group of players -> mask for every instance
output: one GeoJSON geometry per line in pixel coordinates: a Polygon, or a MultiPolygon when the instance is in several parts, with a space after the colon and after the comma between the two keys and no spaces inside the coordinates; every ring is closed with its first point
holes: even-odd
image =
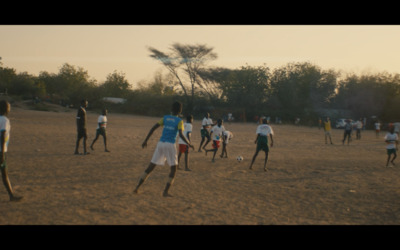
{"type": "MultiPolygon", "coordinates": [[[[182,112],[182,104],[179,102],[174,102],[172,106],[172,115],[166,115],[151,128],[142,145],[142,148],[147,147],[148,140],[156,129],[163,126],[161,138],[158,142],[149,165],[142,174],[136,187],[133,193],[137,194],[139,189],[146,180],[157,165],[164,165],[165,161],[170,167],[169,177],[163,193],[163,197],[170,197],[169,190],[174,181],[177,169],[179,165],[179,161],[182,155],[185,154],[185,170],[189,171],[188,163],[189,155],[189,148],[195,149],[190,140],[191,139],[193,116],[187,116],[185,124],[179,116],[182,112]],[[175,143],[178,135],[179,153],[177,153],[175,143]]],[[[228,157],[227,145],[233,137],[233,133],[224,128],[222,119],[218,119],[217,123],[214,123],[207,112],[202,122],[201,133],[202,139],[199,147],[198,152],[205,150],[207,156],[207,152],[213,152],[212,162],[215,162],[215,156],[222,141],[222,149],[221,158],[228,157]],[[212,138],[212,149],[205,148],[212,138]]],[[[268,156],[268,134],[271,139],[271,146],[273,146],[273,132],[271,127],[267,125],[267,120],[263,120],[263,124],[259,125],[256,132],[257,134],[256,140],[257,148],[253,158],[249,169],[252,169],[252,166],[260,150],[264,150],[266,155],[264,166],[265,172],[268,156]]]]}
{"type": "MultiPolygon", "coordinates": [[[[189,148],[195,149],[190,140],[192,130],[193,116],[188,115],[185,124],[179,115],[182,113],[182,103],[175,101],[172,105],[172,115],[166,115],[151,128],[141,147],[146,149],[148,140],[157,128],[163,127],[162,135],[156,147],[149,165],[140,177],[139,182],[133,192],[137,194],[140,186],[144,183],[150,174],[157,165],[164,165],[165,161],[171,168],[168,180],[163,193],[163,197],[170,197],[169,190],[174,181],[182,154],[185,154],[185,170],[190,171],[188,162],[189,160],[189,148]],[[179,155],[177,152],[175,144],[179,134],[179,155]]],[[[202,138],[198,151],[205,150],[207,156],[207,152],[213,152],[212,162],[214,162],[216,154],[222,141],[222,149],[221,158],[228,158],[227,146],[229,142],[233,137],[233,133],[229,131],[225,130],[222,119],[218,119],[217,123],[213,123],[208,112],[202,122],[201,134],[202,138]],[[212,149],[205,148],[212,138],[212,149]]],[[[10,111],[11,104],[4,100],[0,102],[0,167],[3,183],[9,195],[11,201],[19,201],[23,197],[15,195],[8,177],[6,159],[7,151],[10,135],[10,122],[7,117],[10,111]]],[[[266,168],[269,148],[268,143],[268,134],[271,139],[271,148],[273,145],[273,132],[271,127],[267,125],[267,120],[263,120],[263,124],[259,125],[256,132],[257,136],[255,141],[257,147],[249,169],[252,169],[252,166],[260,150],[264,150],[266,155],[264,165],[265,172],[266,168]]],[[[77,125],[77,139],[74,154],[79,155],[79,147],[81,139],[83,139],[83,155],[89,154],[86,145],[87,136],[86,121],[86,109],[89,102],[86,99],[82,100],[76,117],[77,125]]],[[[107,148],[107,138],[106,134],[107,118],[107,110],[104,109],[98,119],[98,126],[96,132],[96,136],[90,146],[92,150],[95,143],[101,134],[104,139],[105,152],[110,152],[107,148]]]]}

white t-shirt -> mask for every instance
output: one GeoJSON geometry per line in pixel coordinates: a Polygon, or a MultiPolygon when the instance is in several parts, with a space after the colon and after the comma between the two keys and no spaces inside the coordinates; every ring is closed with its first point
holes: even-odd
{"type": "Polygon", "coordinates": [[[357,129],[362,129],[363,125],[364,124],[360,121],[357,121],[356,125],[357,123],[357,129]]]}
{"type": "Polygon", "coordinates": [[[216,141],[221,141],[223,133],[225,130],[225,129],[223,125],[222,124],[220,128],[218,125],[215,125],[211,130],[213,138],[212,139],[216,141]]]}
{"type": "MultiPolygon", "coordinates": [[[[5,131],[5,137],[4,141],[5,143],[4,148],[4,152],[7,152],[9,142],[10,134],[10,123],[8,118],[4,116],[0,116],[0,131],[5,131]]],[[[0,147],[0,153],[1,151],[1,145],[0,147]]],[[[1,133],[0,136],[1,138],[1,133]]]]}
{"type": "Polygon", "coordinates": [[[206,126],[206,128],[209,128],[213,123],[211,118],[208,118],[204,117],[203,121],[202,119],[202,124],[201,131],[203,128],[203,126],[206,126]]]}
{"type": "MultiPolygon", "coordinates": [[[[188,137],[188,133],[191,133],[192,131],[192,124],[190,123],[184,123],[184,134],[187,139],[188,137]]],[[[187,145],[179,135],[177,136],[179,137],[178,144],[182,144],[187,145]]]]}
{"type": "Polygon", "coordinates": [[[262,124],[257,127],[256,134],[260,134],[262,136],[268,136],[270,134],[274,135],[274,133],[272,129],[273,128],[266,124],[262,124]]]}
{"type": "Polygon", "coordinates": [[[101,127],[106,128],[107,124],[107,117],[103,115],[100,115],[98,118],[98,123],[97,128],[99,128],[101,127]],[[100,123],[100,127],[99,126],[99,122],[100,123]]]}
{"type": "Polygon", "coordinates": [[[389,149],[394,149],[396,148],[396,144],[395,141],[398,140],[398,135],[396,133],[390,134],[392,133],[387,133],[384,139],[386,140],[384,141],[390,141],[392,142],[388,143],[386,148],[389,149]]]}
{"type": "Polygon", "coordinates": [[[228,144],[230,139],[234,138],[233,137],[233,134],[229,131],[225,130],[227,131],[223,131],[225,132],[223,133],[226,138],[225,143],[226,144],[228,144]]]}

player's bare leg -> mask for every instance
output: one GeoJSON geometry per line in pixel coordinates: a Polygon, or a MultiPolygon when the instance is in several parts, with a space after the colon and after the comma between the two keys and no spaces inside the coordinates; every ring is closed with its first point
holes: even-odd
{"type": "Polygon", "coordinates": [[[180,161],[182,154],[179,150],[178,157],[178,162],[177,169],[181,170],[179,169],[181,169],[180,166],[180,161]]]}
{"type": "Polygon", "coordinates": [[[94,149],[93,147],[99,136],[98,132],[96,135],[96,136],[92,142],[90,146],[91,150],[95,150],[94,149]]]}
{"type": "Polygon", "coordinates": [[[105,149],[105,152],[110,152],[107,147],[107,137],[105,133],[103,136],[104,145],[105,149]]]}
{"type": "Polygon", "coordinates": [[[259,150],[256,150],[256,151],[253,157],[250,165],[249,170],[252,170],[252,166],[255,161],[256,158],[259,152],[259,150]]]}
{"type": "Polygon", "coordinates": [[[137,186],[133,192],[133,193],[138,194],[138,190],[141,185],[146,181],[150,174],[154,169],[156,165],[152,163],[150,163],[148,167],[143,173],[139,180],[139,182],[137,186]]]}
{"type": "Polygon", "coordinates": [[[395,163],[394,165],[394,161],[397,157],[397,155],[395,152],[394,155],[391,161],[391,163],[394,167],[395,163]]]}
{"type": "Polygon", "coordinates": [[[268,160],[268,153],[266,150],[265,154],[264,169],[265,172],[267,172],[267,168],[266,167],[268,160]]]}
{"type": "Polygon", "coordinates": [[[24,197],[19,196],[15,196],[13,192],[11,184],[8,177],[7,169],[5,168],[1,168],[2,179],[4,186],[5,186],[10,198],[10,201],[19,201],[24,197]]]}
{"type": "MultiPolygon", "coordinates": [[[[185,171],[190,171],[192,170],[188,167],[189,159],[189,155],[187,151],[185,154],[185,171]]],[[[189,150],[188,148],[187,150],[189,150]]]]}
{"type": "Polygon", "coordinates": [[[202,139],[200,143],[200,145],[198,151],[198,152],[202,152],[202,150],[201,149],[203,144],[205,140],[205,137],[202,137],[202,139]]]}
{"type": "Polygon", "coordinates": [[[176,174],[177,166],[171,166],[171,170],[170,172],[168,181],[164,190],[163,195],[165,197],[171,197],[173,196],[168,193],[170,188],[172,185],[174,181],[176,174]]]}

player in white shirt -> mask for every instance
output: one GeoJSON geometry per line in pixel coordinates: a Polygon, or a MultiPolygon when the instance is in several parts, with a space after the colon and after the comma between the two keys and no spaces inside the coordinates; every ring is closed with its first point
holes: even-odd
{"type": "Polygon", "coordinates": [[[218,124],[213,127],[212,128],[210,132],[210,136],[212,136],[213,144],[212,146],[213,148],[214,149],[206,150],[206,156],[208,152],[212,151],[214,152],[212,160],[212,162],[215,162],[215,156],[220,146],[221,138],[224,143],[225,141],[225,137],[224,139],[223,133],[225,132],[225,128],[224,128],[222,119],[218,119],[217,123],[218,124]]]}
{"type": "Polygon", "coordinates": [[[210,138],[209,130],[211,127],[216,125],[216,123],[213,123],[212,119],[210,118],[210,114],[208,113],[206,113],[202,121],[201,134],[202,139],[199,147],[198,152],[202,152],[201,149],[205,149],[206,145],[207,146],[211,139],[210,138]],[[205,140],[206,137],[207,139],[207,140],[203,147],[202,146],[205,140]]]}
{"type": "Polygon", "coordinates": [[[102,112],[102,116],[101,114],[98,118],[98,123],[96,131],[96,136],[93,141],[90,147],[93,151],[94,150],[93,146],[94,144],[97,140],[100,135],[104,136],[103,137],[104,142],[105,152],[110,152],[107,148],[107,138],[106,134],[107,120],[107,113],[108,113],[107,109],[103,109],[102,112]]]}
{"type": "MultiPolygon", "coordinates": [[[[179,144],[178,163],[178,169],[180,169],[179,166],[180,159],[183,153],[184,155],[185,153],[185,171],[190,171],[189,166],[189,147],[187,143],[181,138],[179,136],[178,144],[179,144]]],[[[193,116],[188,114],[186,123],[184,123],[184,134],[188,141],[190,142],[191,140],[191,136],[193,125],[192,127],[193,120],[193,116]]]]}
{"type": "Polygon", "coordinates": [[[224,138],[223,146],[222,148],[222,152],[220,156],[222,159],[224,156],[225,154],[225,158],[229,158],[228,157],[227,147],[229,142],[233,137],[233,133],[229,131],[226,130],[223,134],[224,138]]]}
{"type": "Polygon", "coordinates": [[[268,134],[270,137],[271,141],[270,146],[273,147],[273,135],[274,133],[272,129],[268,124],[268,120],[263,118],[262,122],[264,123],[257,127],[256,133],[257,135],[255,142],[256,145],[257,143],[256,151],[252,159],[249,169],[252,170],[252,166],[260,150],[262,150],[265,152],[264,171],[267,171],[266,166],[268,159],[269,150],[268,141],[268,134]]]}
{"type": "Polygon", "coordinates": [[[10,181],[8,177],[7,164],[6,162],[7,158],[7,154],[10,135],[10,128],[11,128],[9,119],[7,117],[10,111],[10,105],[6,100],[1,100],[0,103],[0,149],[1,153],[0,158],[0,167],[2,178],[3,183],[9,195],[10,201],[20,201],[23,197],[14,195],[12,187],[10,181]]]}
{"type": "Polygon", "coordinates": [[[389,164],[389,160],[393,166],[394,164],[394,160],[396,159],[397,155],[398,136],[394,131],[394,126],[389,127],[389,131],[384,138],[387,145],[386,147],[387,151],[387,156],[388,154],[386,166],[387,168],[389,164]],[[392,154],[393,156],[393,157],[391,161],[390,161],[391,157],[392,154]]]}
{"type": "Polygon", "coordinates": [[[381,125],[379,121],[375,121],[377,122],[373,125],[375,126],[376,138],[380,137],[379,136],[380,131],[380,127],[381,125]]]}

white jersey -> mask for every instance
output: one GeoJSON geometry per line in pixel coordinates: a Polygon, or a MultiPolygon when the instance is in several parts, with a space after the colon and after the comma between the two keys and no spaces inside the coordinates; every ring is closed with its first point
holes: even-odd
{"type": "Polygon", "coordinates": [[[102,128],[106,128],[107,124],[107,117],[103,115],[101,115],[98,117],[98,121],[97,130],[98,128],[102,127],[102,128]],[[100,123],[100,127],[99,127],[99,125],[100,123]]]}
{"type": "MultiPolygon", "coordinates": [[[[4,142],[5,143],[4,148],[4,152],[7,152],[8,148],[9,141],[10,135],[10,122],[8,118],[4,116],[0,116],[0,132],[5,131],[5,135],[4,142]]],[[[0,153],[1,151],[1,145],[0,147],[0,153]]],[[[1,138],[1,133],[0,136],[1,138]]]]}
{"type": "MultiPolygon", "coordinates": [[[[184,130],[183,132],[185,137],[188,139],[188,133],[192,133],[192,124],[190,123],[184,123],[184,130]]],[[[187,145],[179,135],[178,133],[179,141],[178,139],[178,144],[182,144],[187,145]]]]}
{"type": "Polygon", "coordinates": [[[274,133],[272,129],[273,128],[266,124],[262,124],[257,127],[256,134],[260,134],[262,136],[268,136],[270,134],[274,135],[274,133]]]}
{"type": "Polygon", "coordinates": [[[225,130],[227,131],[223,131],[225,132],[223,133],[226,138],[225,140],[225,144],[228,144],[230,139],[234,138],[233,137],[233,134],[229,131],[225,130]]]}
{"type": "Polygon", "coordinates": [[[395,149],[396,147],[396,142],[398,139],[398,135],[396,133],[390,134],[392,133],[387,133],[385,137],[384,136],[385,141],[389,141],[389,143],[388,143],[386,148],[389,149],[395,149]]]}
{"type": "Polygon", "coordinates": [[[213,138],[212,139],[216,141],[221,141],[222,136],[224,131],[225,131],[225,129],[223,125],[222,124],[220,128],[218,125],[215,125],[211,130],[213,138]]]}
{"type": "Polygon", "coordinates": [[[202,119],[202,125],[201,130],[205,127],[202,126],[205,126],[207,128],[209,128],[213,123],[211,118],[208,118],[204,117],[203,121],[202,119]]]}

